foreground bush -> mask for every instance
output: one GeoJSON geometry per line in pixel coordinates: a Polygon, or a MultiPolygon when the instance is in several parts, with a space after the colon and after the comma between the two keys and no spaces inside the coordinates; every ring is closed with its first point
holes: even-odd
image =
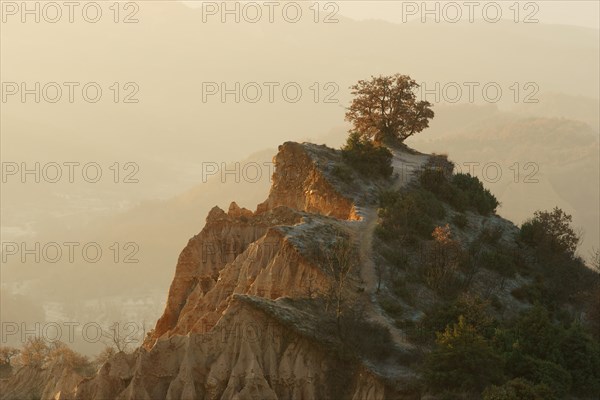
{"type": "Polygon", "coordinates": [[[474,326],[468,323],[464,317],[460,316],[458,323],[447,327],[444,332],[438,334],[437,345],[427,358],[424,374],[428,386],[435,391],[439,391],[451,389],[467,392],[480,392],[489,385],[499,383],[502,377],[502,359],[494,351],[487,341],[477,330],[474,326]]]}
{"type": "Polygon", "coordinates": [[[347,163],[363,175],[369,177],[379,177],[388,178],[392,175],[393,169],[391,162],[393,155],[386,147],[374,145],[369,139],[364,138],[357,132],[352,132],[348,138],[346,144],[342,149],[342,156],[347,163]]]}
{"type": "Polygon", "coordinates": [[[577,396],[584,399],[600,397],[600,345],[581,324],[572,321],[570,327],[556,321],[556,317],[540,304],[522,313],[514,320],[498,320],[489,318],[487,306],[479,300],[467,298],[446,309],[435,308],[422,321],[421,328],[431,337],[431,331],[439,329],[447,321],[451,320],[443,330],[437,332],[436,344],[424,363],[423,374],[426,386],[436,393],[447,391],[463,395],[467,393],[486,400],[511,400],[532,399],[557,400],[577,396]]]}
{"type": "Polygon", "coordinates": [[[486,389],[483,394],[483,400],[546,400],[551,398],[552,394],[549,388],[544,385],[535,385],[529,381],[521,378],[516,378],[500,386],[491,386],[486,389]]]}

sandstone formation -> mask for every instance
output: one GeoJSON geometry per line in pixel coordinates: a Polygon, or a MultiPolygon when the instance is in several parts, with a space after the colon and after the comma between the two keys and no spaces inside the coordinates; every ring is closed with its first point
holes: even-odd
{"type": "Polygon", "coordinates": [[[287,142],[279,147],[279,153],[275,156],[274,161],[276,166],[271,189],[268,199],[258,206],[257,213],[261,213],[279,206],[284,206],[294,209],[331,216],[342,219],[353,220],[359,219],[356,213],[355,205],[352,200],[340,193],[332,184],[325,172],[332,159],[331,149],[320,146],[287,142]]]}
{"type": "Polygon", "coordinates": [[[11,379],[3,379],[0,383],[0,395],[2,399],[13,399],[17,400],[26,399],[36,399],[36,398],[56,400],[68,400],[74,398],[77,385],[82,381],[83,376],[76,371],[60,362],[55,362],[45,368],[27,367],[22,367],[13,375],[11,379]]]}
{"type": "MultiPolygon", "coordinates": [[[[260,204],[255,212],[241,208],[233,201],[227,212],[215,206],[208,214],[204,228],[189,241],[179,256],[164,312],[142,346],[132,354],[118,353],[107,361],[93,377],[84,379],[80,376],[56,371],[45,371],[49,376],[24,377],[21,381],[47,382],[46,387],[34,387],[20,393],[43,393],[42,399],[73,398],[82,400],[209,399],[329,399],[378,400],[390,397],[401,376],[396,371],[390,375],[385,366],[376,367],[366,359],[350,357],[336,332],[335,318],[330,318],[334,305],[320,300],[331,291],[336,279],[318,257],[339,234],[348,237],[357,248],[362,246],[364,208],[375,203],[373,184],[358,177],[351,182],[341,182],[332,171],[342,162],[340,153],[323,146],[288,142],[281,146],[274,160],[276,168],[267,200],[260,204]]],[[[357,269],[353,271],[344,290],[346,299],[369,301],[360,269],[360,260],[356,259],[357,269]]],[[[13,385],[13,395],[20,387],[13,385]]],[[[19,398],[2,395],[7,399],[19,398]]]]}
{"type": "MultiPolygon", "coordinates": [[[[327,293],[333,278],[314,258],[315,249],[323,247],[333,229],[354,236],[361,218],[358,211],[361,200],[330,177],[331,167],[339,161],[340,154],[323,146],[287,142],[281,146],[274,160],[276,167],[269,197],[253,212],[232,203],[227,212],[216,207],[211,210],[202,231],[190,240],[179,257],[164,313],[140,349],[130,355],[122,354],[109,360],[94,378],[81,382],[77,388],[77,399],[331,399],[340,397],[352,399],[384,399],[386,390],[385,379],[359,362],[343,363],[335,352],[342,347],[337,339],[318,325],[322,322],[300,302],[296,304],[290,299],[310,299],[313,293],[327,293]]],[[[356,277],[348,290],[356,292],[361,283],[356,277]]]]}

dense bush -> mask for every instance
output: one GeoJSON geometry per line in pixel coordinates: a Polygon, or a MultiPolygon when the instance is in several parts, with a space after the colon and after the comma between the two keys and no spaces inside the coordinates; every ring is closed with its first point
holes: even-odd
{"type": "Polygon", "coordinates": [[[577,323],[573,325],[561,335],[561,342],[559,346],[562,366],[571,373],[572,379],[572,391],[577,395],[584,396],[589,395],[600,394],[600,344],[584,331],[581,325],[577,323]]]}
{"type": "Polygon", "coordinates": [[[552,360],[557,360],[558,358],[556,345],[558,342],[560,331],[559,327],[554,324],[548,311],[542,306],[538,304],[530,310],[522,314],[514,326],[514,331],[518,340],[520,352],[526,354],[539,358],[548,358],[552,360]]]}
{"type": "Polygon", "coordinates": [[[535,385],[526,379],[520,378],[515,379],[511,380],[500,386],[493,385],[487,388],[486,389],[483,394],[483,400],[548,400],[552,395],[550,388],[545,385],[535,385]]]}
{"type": "Polygon", "coordinates": [[[469,392],[482,392],[487,386],[501,382],[502,378],[502,359],[493,349],[485,338],[477,331],[476,327],[466,322],[465,318],[460,316],[457,323],[447,327],[443,333],[438,334],[437,345],[426,359],[424,376],[429,388],[438,391],[451,389],[469,392]]]}
{"type": "Polygon", "coordinates": [[[485,215],[495,212],[495,211],[499,204],[497,200],[487,188],[486,190],[479,179],[468,174],[459,173],[453,176],[452,181],[453,186],[457,188],[461,191],[460,196],[462,202],[463,196],[466,200],[466,207],[474,207],[480,214],[485,215]]]}
{"type": "Polygon", "coordinates": [[[536,384],[540,384],[549,388],[552,395],[547,399],[563,399],[570,389],[572,384],[571,374],[558,364],[548,360],[533,357],[517,351],[505,354],[507,375],[523,378],[536,384]]]}
{"type": "Polygon", "coordinates": [[[397,238],[400,234],[415,234],[425,238],[430,238],[432,232],[435,227],[435,221],[445,217],[445,211],[441,202],[428,191],[415,189],[408,192],[399,192],[391,191],[383,192],[380,196],[380,204],[379,215],[381,222],[378,232],[385,239],[397,238]]]}
{"type": "MultiPolygon", "coordinates": [[[[558,209],[551,212],[539,212],[522,226],[518,246],[508,243],[509,233],[491,219],[464,251],[458,243],[454,252],[449,225],[438,226],[445,216],[444,201],[460,213],[453,212],[452,225],[460,228],[466,226],[467,220],[463,212],[469,209],[485,215],[494,212],[499,203],[477,178],[462,174],[452,175],[450,168],[426,168],[419,176],[420,185],[413,185],[409,191],[381,193],[379,214],[381,222],[377,232],[386,242],[384,258],[403,272],[403,287],[392,278],[388,286],[390,293],[380,304],[420,349],[429,349],[422,364],[423,388],[441,398],[481,398],[495,400],[585,398],[600,398],[600,344],[591,330],[589,322],[594,313],[575,314],[593,293],[598,277],[574,254],[579,238],[570,225],[571,217],[558,209]],[[406,283],[410,276],[418,276],[418,284],[427,284],[443,299],[438,283],[456,275],[461,279],[449,283],[460,290],[467,288],[470,269],[486,268],[502,274],[501,285],[518,271],[533,280],[512,291],[514,296],[535,305],[512,319],[501,319],[502,314],[494,314],[490,302],[462,296],[458,301],[441,302],[431,307],[420,320],[402,319],[404,311],[393,298],[405,298],[406,283]],[[420,247],[406,246],[412,242],[420,247]]],[[[498,304],[497,311],[508,304],[498,304]]]]}
{"type": "Polygon", "coordinates": [[[391,176],[393,172],[393,168],[391,162],[393,155],[386,147],[374,145],[372,141],[363,137],[356,131],[351,133],[347,140],[346,145],[341,149],[343,159],[351,166],[363,175],[369,177],[382,177],[387,178],[391,176]]]}
{"type": "Polygon", "coordinates": [[[535,211],[534,217],[522,224],[520,231],[520,236],[523,241],[539,249],[541,254],[549,253],[556,254],[566,254],[573,257],[580,240],[580,238],[571,226],[572,216],[567,214],[562,210],[556,207],[551,212],[547,211],[535,211]]]}
{"type": "Polygon", "coordinates": [[[433,193],[440,199],[450,204],[456,209],[462,212],[466,210],[474,210],[483,215],[487,215],[496,211],[499,203],[489,190],[485,189],[479,179],[468,174],[460,174],[450,175],[447,171],[442,168],[432,168],[428,167],[421,171],[419,179],[422,186],[433,193]]]}
{"type": "Polygon", "coordinates": [[[579,323],[572,323],[568,329],[554,318],[547,309],[540,305],[522,313],[516,320],[502,321],[488,318],[483,303],[472,302],[466,308],[464,303],[442,308],[436,308],[434,313],[427,314],[421,325],[421,329],[429,331],[453,317],[454,322],[448,323],[443,331],[437,333],[438,339],[436,345],[424,365],[424,375],[427,385],[436,393],[448,388],[455,392],[472,393],[487,400],[548,399],[562,399],[575,395],[584,398],[598,398],[600,394],[600,345],[579,323]],[[497,380],[481,392],[482,382],[497,380]],[[490,367],[490,360],[495,360],[496,365],[490,367]],[[471,316],[455,315],[464,312],[471,316]],[[497,378],[504,383],[499,385],[497,378]]]}
{"type": "Polygon", "coordinates": [[[549,309],[559,308],[566,303],[582,305],[592,311],[586,313],[586,319],[600,321],[594,311],[598,304],[598,296],[593,296],[594,291],[599,292],[599,275],[585,265],[581,259],[575,253],[580,238],[571,225],[571,216],[556,208],[552,211],[537,211],[532,219],[525,222],[521,227],[519,237],[527,246],[520,246],[528,250],[522,260],[535,260],[526,266],[530,273],[534,273],[537,277],[536,283],[513,291],[513,295],[534,303],[539,302],[549,309]]]}
{"type": "Polygon", "coordinates": [[[442,168],[428,166],[420,172],[419,181],[424,188],[445,199],[450,199],[452,188],[449,180],[450,174],[442,168]]]}
{"type": "Polygon", "coordinates": [[[467,323],[475,327],[479,333],[486,337],[492,337],[495,327],[495,321],[490,316],[489,306],[488,302],[478,297],[468,296],[462,296],[453,302],[442,305],[436,305],[426,312],[422,320],[421,326],[425,334],[433,341],[436,333],[444,330],[446,326],[450,325],[458,320],[460,316],[464,317],[467,323]]]}
{"type": "Polygon", "coordinates": [[[560,399],[571,393],[586,396],[600,396],[600,372],[598,368],[600,360],[600,349],[596,341],[576,323],[567,329],[561,324],[555,322],[549,312],[540,304],[528,311],[523,313],[514,324],[506,329],[504,335],[506,339],[498,349],[506,360],[506,374],[512,377],[521,377],[537,384],[543,384],[550,388],[553,394],[552,398],[560,399]]]}

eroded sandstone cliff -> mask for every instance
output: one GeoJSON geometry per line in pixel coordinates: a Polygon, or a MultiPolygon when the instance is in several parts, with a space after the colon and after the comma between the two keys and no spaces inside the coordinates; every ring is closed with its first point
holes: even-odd
{"type": "MultiPolygon", "coordinates": [[[[329,175],[340,154],[323,146],[287,142],[281,146],[274,160],[276,165],[269,197],[253,212],[232,203],[227,212],[216,207],[209,213],[203,230],[190,240],[180,255],[164,313],[142,347],[130,355],[121,354],[108,361],[94,378],[82,382],[77,389],[77,399],[332,399],[385,399],[386,381],[357,360],[341,361],[342,346],[331,330],[325,329],[311,305],[285,299],[306,299],[310,303],[315,293],[325,294],[331,288],[333,279],[330,272],[319,263],[315,256],[331,237],[332,230],[353,238],[357,237],[360,203],[365,197],[359,198],[329,175]]],[[[359,294],[361,283],[357,270],[346,291],[359,294]]]]}
{"type": "Polygon", "coordinates": [[[333,185],[326,172],[331,163],[340,157],[324,146],[287,142],[279,147],[279,153],[273,158],[276,167],[272,182],[272,186],[267,200],[258,206],[257,213],[261,213],[279,206],[350,220],[360,219],[356,212],[355,205],[351,198],[345,196],[333,185]]]}
{"type": "Polygon", "coordinates": [[[366,371],[350,367],[331,355],[319,334],[312,317],[284,300],[271,301],[252,296],[234,295],[226,312],[215,327],[205,334],[176,335],[158,340],[151,350],[140,349],[133,355],[117,357],[107,362],[96,377],[79,385],[77,398],[84,399],[110,398],[131,399],[334,399],[343,394],[349,398],[364,399],[382,399],[386,389],[366,371]],[[347,374],[339,374],[339,370],[347,370],[347,374]]]}
{"type": "MultiPolygon", "coordinates": [[[[399,340],[390,341],[379,364],[373,362],[368,343],[390,337],[387,333],[375,338],[361,338],[360,326],[373,318],[374,306],[365,307],[373,287],[362,272],[365,229],[373,224],[363,219],[374,216],[375,186],[357,175],[353,180],[340,180],[333,171],[343,162],[339,152],[324,146],[288,142],[281,146],[275,158],[275,170],[268,198],[253,212],[232,203],[227,211],[215,207],[210,211],[203,229],[189,241],[179,256],[164,312],[142,346],[131,354],[119,353],[109,359],[93,377],[85,379],[71,372],[48,370],[13,381],[12,393],[28,393],[33,397],[89,400],[198,399],[333,399],[378,400],[392,397],[405,375],[392,356],[401,351],[399,340]],[[329,267],[331,243],[340,237],[346,238],[355,248],[353,266],[342,288],[344,302],[359,305],[346,322],[336,317],[336,304],[331,294],[339,279],[329,267]],[[361,342],[368,345],[356,352],[352,347],[362,347],[361,342]]],[[[364,334],[379,333],[387,328],[372,330],[368,325],[364,334]]]]}

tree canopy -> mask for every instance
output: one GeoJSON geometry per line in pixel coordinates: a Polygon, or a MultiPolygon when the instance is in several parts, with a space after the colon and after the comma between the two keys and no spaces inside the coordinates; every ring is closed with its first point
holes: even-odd
{"type": "Polygon", "coordinates": [[[361,80],[351,87],[354,98],[346,114],[346,120],[352,123],[356,131],[380,144],[389,140],[398,140],[402,142],[407,138],[421,131],[429,126],[429,120],[434,117],[430,102],[417,100],[416,92],[419,87],[415,80],[406,75],[396,74],[392,76],[372,76],[370,80],[361,80]]]}

